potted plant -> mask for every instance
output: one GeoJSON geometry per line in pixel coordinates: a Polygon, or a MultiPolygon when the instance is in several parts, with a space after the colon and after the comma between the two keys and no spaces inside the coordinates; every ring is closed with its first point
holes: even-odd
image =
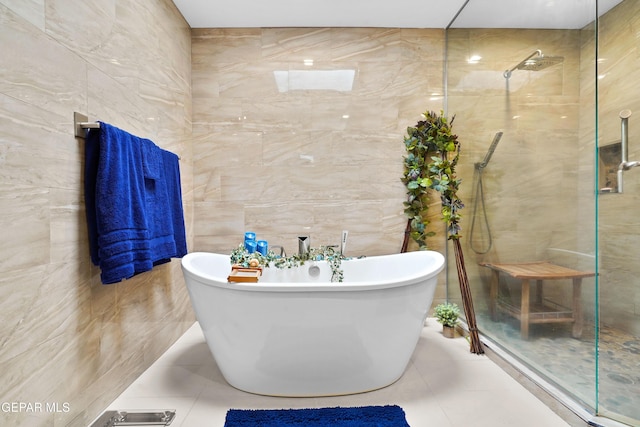
{"type": "Polygon", "coordinates": [[[443,325],[443,335],[448,338],[453,338],[455,335],[455,328],[458,322],[458,318],[460,313],[459,308],[456,303],[447,303],[449,302],[440,304],[435,307],[435,313],[437,321],[443,325]]]}

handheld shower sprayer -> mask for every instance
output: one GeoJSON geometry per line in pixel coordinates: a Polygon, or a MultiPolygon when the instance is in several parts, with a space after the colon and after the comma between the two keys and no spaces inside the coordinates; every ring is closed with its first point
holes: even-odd
{"type": "Polygon", "coordinates": [[[503,131],[498,131],[495,135],[491,144],[482,162],[475,163],[475,168],[477,172],[476,177],[476,185],[473,210],[469,235],[469,244],[472,250],[478,254],[485,254],[492,248],[492,240],[490,227],[487,216],[485,207],[484,194],[482,179],[482,174],[483,170],[488,164],[503,134],[503,131]],[[488,241],[485,248],[477,249],[475,241],[476,222],[478,219],[480,208],[484,221],[484,227],[486,231],[488,241]]]}
{"type": "Polygon", "coordinates": [[[348,232],[347,230],[343,230],[342,233],[340,247],[340,254],[343,255],[344,255],[346,248],[347,241],[348,237],[348,232]]]}
{"type": "Polygon", "coordinates": [[[491,144],[482,162],[475,163],[476,169],[481,170],[485,168],[488,164],[504,132],[500,131],[495,134],[495,135],[491,144]]]}

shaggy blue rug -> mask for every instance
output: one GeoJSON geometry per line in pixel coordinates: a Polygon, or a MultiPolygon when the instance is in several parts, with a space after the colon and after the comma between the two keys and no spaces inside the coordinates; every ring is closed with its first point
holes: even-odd
{"type": "Polygon", "coordinates": [[[227,413],[224,427],[410,427],[406,421],[404,411],[398,405],[388,405],[386,406],[342,407],[311,409],[246,410],[231,409],[227,413]]]}

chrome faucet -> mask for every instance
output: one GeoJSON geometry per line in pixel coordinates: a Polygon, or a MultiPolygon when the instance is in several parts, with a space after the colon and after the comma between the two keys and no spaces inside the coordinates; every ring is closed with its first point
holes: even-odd
{"type": "Polygon", "coordinates": [[[629,170],[635,167],[640,166],[640,162],[636,161],[628,161],[628,120],[632,113],[628,110],[622,110],[619,114],[621,121],[621,162],[619,165],[617,173],[617,193],[623,193],[623,182],[624,172],[629,170]]]}
{"type": "Polygon", "coordinates": [[[640,161],[623,161],[625,162],[621,162],[619,166],[619,170],[627,171],[628,170],[634,167],[636,167],[640,166],[640,161]]]}
{"type": "Polygon", "coordinates": [[[339,251],[340,255],[344,255],[345,252],[348,235],[348,231],[343,229],[342,234],[341,241],[339,245],[328,245],[325,247],[329,248],[333,248],[338,249],[339,247],[339,251]]]}
{"type": "Polygon", "coordinates": [[[271,249],[274,250],[277,248],[281,249],[280,250],[280,254],[279,255],[281,258],[284,257],[286,258],[286,252],[283,246],[279,245],[273,245],[272,244],[271,249]]]}
{"type": "Polygon", "coordinates": [[[299,236],[298,239],[298,252],[300,256],[308,255],[310,250],[310,236],[299,236]]]}

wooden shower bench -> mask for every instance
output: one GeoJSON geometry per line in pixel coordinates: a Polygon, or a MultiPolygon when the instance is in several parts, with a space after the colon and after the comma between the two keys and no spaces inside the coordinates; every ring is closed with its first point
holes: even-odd
{"type": "Polygon", "coordinates": [[[527,339],[529,334],[529,325],[535,323],[573,323],[572,336],[577,338],[581,337],[583,326],[583,318],[581,300],[581,286],[582,278],[595,276],[595,272],[580,271],[557,265],[544,261],[538,262],[505,264],[489,263],[483,263],[479,265],[492,269],[492,275],[490,287],[490,314],[492,319],[496,321],[498,309],[514,317],[520,321],[521,339],[527,339]],[[543,280],[572,279],[573,289],[572,307],[570,309],[544,300],[542,290],[543,280]],[[521,296],[520,307],[498,300],[498,287],[500,272],[521,280],[521,296]],[[536,280],[535,296],[532,302],[530,296],[530,280],[536,280]]]}

